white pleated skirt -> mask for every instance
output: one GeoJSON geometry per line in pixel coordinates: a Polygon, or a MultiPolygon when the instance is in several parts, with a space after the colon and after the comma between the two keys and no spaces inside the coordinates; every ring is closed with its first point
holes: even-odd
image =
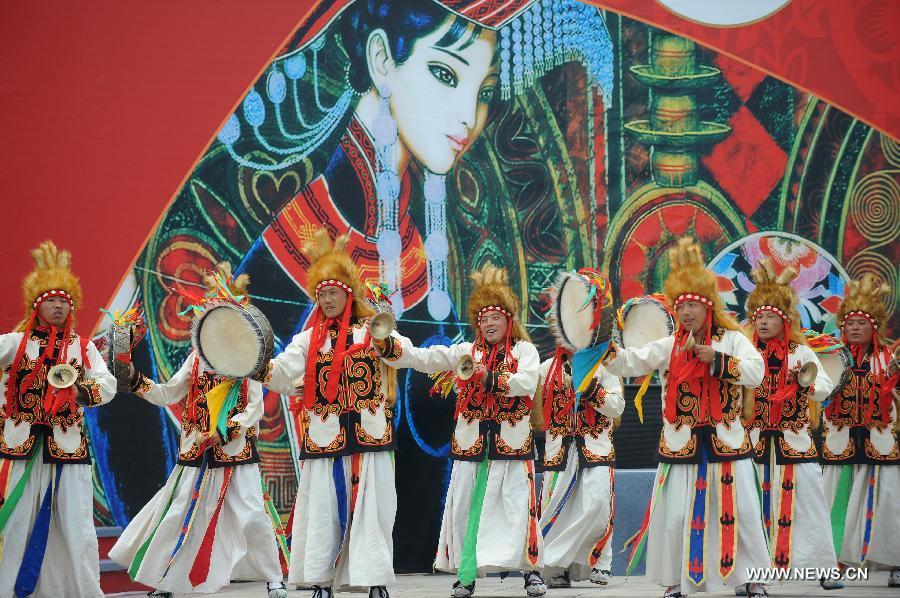
{"type": "MultiPolygon", "coordinates": [[[[612,497],[612,468],[604,465],[580,469],[578,454],[574,447],[569,452],[565,470],[558,472],[545,472],[542,490],[540,529],[547,534],[543,537],[543,552],[544,572],[546,576],[560,575],[564,570],[568,570],[571,580],[579,581],[588,579],[592,569],[590,565],[591,553],[605,534],[610,524],[612,497]],[[576,473],[577,477],[563,507],[559,508],[576,473]]],[[[601,570],[610,570],[612,561],[612,541],[610,536],[605,543],[594,567],[601,570]]]]}
{"type": "Polygon", "coordinates": [[[393,530],[397,504],[393,456],[392,452],[373,452],[359,454],[359,478],[354,508],[349,512],[353,483],[352,474],[353,456],[338,457],[342,460],[346,498],[343,502],[346,521],[342,529],[333,458],[311,459],[302,462],[293,520],[289,581],[294,584],[332,586],[336,589],[352,586],[358,587],[387,586],[395,582],[393,566],[393,530]]]}
{"type": "MultiPolygon", "coordinates": [[[[64,596],[77,596],[81,598],[98,598],[104,596],[100,588],[98,545],[93,516],[93,486],[91,464],[70,464],[58,465],[44,462],[43,455],[39,453],[24,488],[23,495],[11,515],[2,534],[2,557],[0,561],[0,598],[13,598],[16,579],[34,523],[45,494],[55,476],[56,467],[62,467],[60,481],[53,501],[47,547],[33,598],[58,598],[64,596]]],[[[7,492],[11,492],[24,473],[28,460],[13,461],[7,492]]]]}
{"type": "Polygon", "coordinates": [[[175,593],[214,593],[235,579],[267,581],[279,581],[283,579],[276,538],[271,521],[265,510],[258,464],[235,465],[223,501],[215,532],[207,580],[194,588],[189,575],[216,508],[227,468],[207,468],[195,509],[195,515],[182,546],[173,559],[172,555],[182,531],[201,468],[177,465],[162,488],[133,519],[109,553],[110,558],[125,567],[130,568],[141,546],[153,536],[133,580],[159,590],[175,593]]]}

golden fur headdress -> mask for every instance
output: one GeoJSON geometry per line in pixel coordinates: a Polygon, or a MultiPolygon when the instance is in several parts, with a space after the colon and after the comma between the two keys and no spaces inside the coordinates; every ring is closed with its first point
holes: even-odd
{"type": "Polygon", "coordinates": [[[329,281],[336,281],[343,288],[352,294],[354,315],[362,318],[375,312],[366,302],[364,285],[358,267],[346,250],[348,235],[341,235],[333,240],[327,228],[321,227],[315,231],[311,240],[303,245],[303,250],[311,262],[307,274],[307,291],[310,297],[315,298],[320,287],[329,281]]]}
{"type": "Polygon", "coordinates": [[[790,266],[785,268],[780,274],[776,274],[774,264],[771,259],[766,257],[761,259],[756,268],[750,274],[756,286],[749,294],[747,300],[747,315],[751,322],[760,308],[769,307],[790,321],[790,339],[799,344],[808,344],[802,331],[799,312],[797,308],[799,300],[796,290],[790,284],[798,275],[797,270],[790,266]]]}
{"type": "Polygon", "coordinates": [[[530,340],[527,332],[519,320],[520,302],[509,285],[507,271],[488,263],[471,275],[473,286],[468,302],[468,318],[470,324],[477,333],[479,317],[484,309],[493,306],[498,307],[507,312],[513,322],[510,332],[512,338],[524,340],[530,340]]]}
{"type": "Polygon", "coordinates": [[[670,271],[664,283],[664,292],[672,308],[682,299],[692,299],[703,300],[712,311],[712,324],[728,329],[739,330],[738,323],[725,311],[724,304],[719,294],[716,274],[708,269],[701,249],[697,241],[689,237],[681,237],[675,247],[668,251],[670,271]]]}
{"type": "Polygon", "coordinates": [[[52,241],[47,240],[31,251],[35,266],[33,270],[22,281],[23,301],[26,317],[31,314],[37,306],[38,301],[46,293],[63,291],[72,304],[72,310],[76,309],[82,304],[83,294],[79,279],[71,270],[71,255],[69,251],[59,250],[52,241]]]}
{"type": "Polygon", "coordinates": [[[871,273],[865,273],[857,280],[851,281],[844,299],[838,309],[837,320],[839,325],[843,326],[846,317],[860,311],[859,315],[867,316],[876,328],[885,322],[887,315],[887,306],[885,300],[890,292],[890,288],[871,273]]]}

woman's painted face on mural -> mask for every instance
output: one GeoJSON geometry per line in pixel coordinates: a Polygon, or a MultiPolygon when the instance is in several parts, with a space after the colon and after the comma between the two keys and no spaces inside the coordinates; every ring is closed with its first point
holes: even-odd
{"type": "MultiPolygon", "coordinates": [[[[448,20],[434,32],[417,40],[410,56],[402,65],[397,65],[391,60],[384,61],[384,74],[372,73],[376,86],[387,86],[391,94],[390,102],[391,112],[396,122],[400,141],[411,156],[433,173],[446,174],[462,154],[466,152],[481,133],[487,121],[488,108],[498,85],[497,67],[493,62],[496,45],[496,32],[482,29],[477,37],[469,31],[455,43],[445,47],[438,44],[452,25],[453,19],[448,20]]],[[[382,42],[378,43],[383,53],[387,46],[382,42]]],[[[374,68],[370,65],[370,71],[382,70],[374,68]]],[[[384,33],[374,32],[373,37],[384,33]]]]}

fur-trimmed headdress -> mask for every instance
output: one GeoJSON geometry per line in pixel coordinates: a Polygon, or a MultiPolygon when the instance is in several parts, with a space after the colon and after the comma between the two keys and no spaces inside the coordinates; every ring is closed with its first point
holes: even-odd
{"type": "Polygon", "coordinates": [[[848,316],[859,315],[867,318],[873,325],[875,329],[884,324],[887,314],[886,298],[890,292],[890,288],[871,273],[866,273],[856,280],[850,282],[847,292],[837,312],[838,325],[843,326],[848,316]]]}
{"type": "Polygon", "coordinates": [[[481,315],[492,308],[500,308],[494,311],[504,311],[511,323],[509,332],[511,339],[529,341],[530,337],[519,319],[520,303],[509,284],[507,271],[488,263],[471,275],[473,286],[468,302],[468,307],[467,311],[469,322],[476,334],[480,334],[478,324],[481,315]]]}
{"type": "Polygon", "coordinates": [[[719,294],[716,274],[708,269],[701,249],[697,241],[689,237],[681,237],[675,247],[668,251],[670,271],[664,283],[664,293],[668,300],[671,308],[675,309],[680,302],[687,300],[694,300],[706,304],[712,313],[712,325],[733,330],[740,330],[737,322],[725,311],[723,302],[719,294]]]}
{"type": "Polygon", "coordinates": [[[747,318],[752,322],[760,311],[773,311],[789,324],[790,330],[790,339],[798,344],[808,344],[802,330],[798,308],[799,299],[796,291],[790,284],[798,275],[797,270],[790,266],[785,268],[780,274],[776,274],[775,266],[770,258],[762,258],[755,269],[750,274],[756,286],[749,294],[747,300],[747,318]]]}
{"type": "Polygon", "coordinates": [[[329,283],[342,288],[352,296],[353,304],[353,315],[359,318],[370,316],[375,312],[365,299],[365,287],[360,275],[359,269],[347,251],[348,235],[341,235],[333,240],[327,228],[323,227],[316,230],[309,242],[304,244],[303,250],[311,262],[307,274],[307,293],[315,300],[318,290],[329,283]]]}
{"type": "Polygon", "coordinates": [[[83,293],[79,279],[71,270],[71,255],[69,251],[59,250],[51,240],[47,240],[31,251],[34,262],[34,269],[23,279],[22,287],[25,318],[16,329],[22,332],[32,314],[43,300],[52,296],[61,296],[67,299],[71,305],[73,311],[82,305],[83,293]]]}

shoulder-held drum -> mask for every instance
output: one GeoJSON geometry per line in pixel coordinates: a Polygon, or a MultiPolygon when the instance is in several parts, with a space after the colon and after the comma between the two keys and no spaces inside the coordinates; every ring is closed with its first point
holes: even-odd
{"type": "Polygon", "coordinates": [[[203,313],[194,320],[192,327],[192,346],[206,366],[221,376],[229,378],[248,378],[261,371],[271,358],[274,352],[274,337],[270,323],[260,310],[251,304],[243,305],[223,301],[211,303],[203,313]]]}

